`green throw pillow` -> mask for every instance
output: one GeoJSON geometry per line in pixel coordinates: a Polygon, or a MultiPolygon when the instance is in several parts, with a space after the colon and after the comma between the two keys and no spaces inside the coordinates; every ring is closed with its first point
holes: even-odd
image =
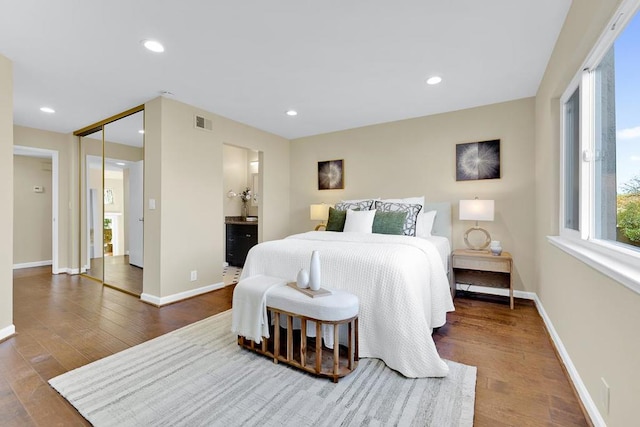
{"type": "Polygon", "coordinates": [[[404,234],[403,228],[407,216],[407,212],[386,212],[376,211],[372,228],[373,233],[383,234],[402,235],[404,234]]]}
{"type": "Polygon", "coordinates": [[[328,219],[326,227],[326,231],[331,231],[342,232],[345,224],[347,211],[345,210],[339,210],[332,208],[334,207],[329,207],[329,212],[328,219]]]}

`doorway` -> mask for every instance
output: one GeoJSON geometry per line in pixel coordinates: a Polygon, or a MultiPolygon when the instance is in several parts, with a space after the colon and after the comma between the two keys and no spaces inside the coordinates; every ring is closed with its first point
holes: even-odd
{"type": "Polygon", "coordinates": [[[79,136],[80,170],[79,181],[81,198],[80,203],[80,256],[81,273],[101,282],[105,285],[139,297],[142,293],[143,275],[143,235],[144,231],[143,202],[144,150],[144,112],[143,106],[73,133],[79,136]]]}
{"type": "Polygon", "coordinates": [[[251,247],[261,241],[261,226],[260,215],[263,196],[261,182],[261,161],[263,157],[262,152],[243,147],[227,144],[223,144],[223,187],[225,191],[223,198],[223,208],[225,223],[225,238],[223,266],[223,280],[226,285],[234,284],[241,271],[248,252],[251,247]]]}
{"type": "MultiPolygon", "coordinates": [[[[30,190],[34,192],[42,192],[46,198],[46,193],[50,193],[51,208],[50,212],[51,224],[50,228],[51,236],[51,258],[50,262],[53,274],[58,274],[67,271],[61,271],[59,265],[58,231],[58,204],[59,200],[58,196],[59,190],[59,163],[58,159],[59,155],[58,151],[24,146],[14,146],[14,156],[22,156],[30,158],[39,159],[42,161],[50,162],[51,183],[49,188],[39,185],[34,185],[30,190]]],[[[49,260],[32,259],[27,262],[23,261],[16,263],[14,259],[14,269],[19,268],[25,268],[45,265],[49,265],[49,260]]],[[[16,234],[15,225],[14,223],[14,235],[16,234]]]]}

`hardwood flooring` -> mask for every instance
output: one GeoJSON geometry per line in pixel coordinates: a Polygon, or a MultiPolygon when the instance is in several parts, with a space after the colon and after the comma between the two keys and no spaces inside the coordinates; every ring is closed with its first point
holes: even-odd
{"type": "MultiPolygon", "coordinates": [[[[65,372],[230,308],[233,286],[160,308],[143,303],[133,296],[105,287],[92,280],[78,276],[51,275],[47,266],[14,271],[14,321],[18,334],[0,343],[0,426],[18,426],[89,425],[80,414],[48,385],[47,380],[65,372]]],[[[511,311],[506,303],[462,297],[455,300],[456,312],[449,314],[448,323],[433,335],[442,358],[478,366],[474,425],[479,426],[523,426],[528,425],[579,426],[588,425],[570,384],[556,355],[536,309],[529,301],[516,300],[516,309],[511,311]]]]}
{"type": "Polygon", "coordinates": [[[455,299],[456,311],[448,314],[447,324],[433,334],[440,355],[444,358],[478,367],[474,426],[586,426],[592,424],[585,417],[575,392],[561,363],[542,320],[532,301],[516,299],[514,311],[509,308],[508,297],[477,297],[468,294],[455,299]]]}

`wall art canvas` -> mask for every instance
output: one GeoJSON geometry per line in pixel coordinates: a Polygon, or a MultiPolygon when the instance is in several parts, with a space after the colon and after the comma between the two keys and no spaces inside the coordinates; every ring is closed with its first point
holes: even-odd
{"type": "Polygon", "coordinates": [[[318,190],[340,189],[344,189],[344,160],[332,160],[330,161],[322,161],[318,162],[318,190]]]}
{"type": "Polygon", "coordinates": [[[492,140],[490,141],[456,144],[456,181],[462,181],[471,180],[500,179],[500,140],[492,140]]]}

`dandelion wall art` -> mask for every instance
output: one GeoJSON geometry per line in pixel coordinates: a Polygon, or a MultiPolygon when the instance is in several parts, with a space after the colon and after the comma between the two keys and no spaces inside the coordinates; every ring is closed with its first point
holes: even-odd
{"type": "Polygon", "coordinates": [[[344,177],[343,160],[332,160],[330,161],[322,161],[318,162],[318,190],[339,189],[344,189],[344,177]]]}
{"type": "Polygon", "coordinates": [[[456,180],[459,181],[489,179],[496,179],[500,178],[500,140],[489,141],[459,144],[456,145],[456,180]]]}

